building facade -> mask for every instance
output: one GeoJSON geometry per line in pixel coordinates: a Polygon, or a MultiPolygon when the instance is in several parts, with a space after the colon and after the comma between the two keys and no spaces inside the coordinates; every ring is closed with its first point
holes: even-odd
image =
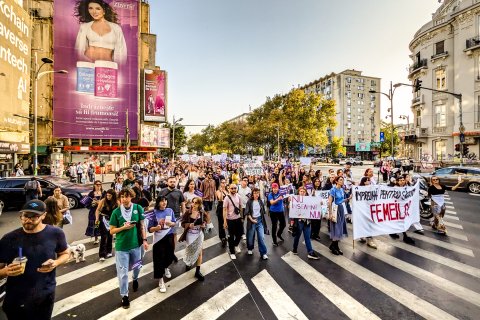
{"type": "Polygon", "coordinates": [[[414,92],[411,107],[414,117],[415,133],[407,137],[414,146],[414,155],[415,159],[452,160],[460,153],[456,150],[456,145],[460,144],[460,132],[464,131],[465,136],[464,147],[471,156],[480,154],[479,142],[480,136],[480,0],[445,0],[432,16],[432,20],[427,23],[417,31],[409,46],[411,53],[412,64],[409,70],[409,79],[413,84],[420,79],[422,87],[434,89],[438,91],[432,91],[424,89],[414,92]],[[449,93],[462,94],[462,106],[459,99],[449,93]]]}
{"type": "Polygon", "coordinates": [[[313,92],[322,95],[327,99],[335,100],[337,115],[336,113],[337,127],[329,132],[329,136],[343,137],[343,144],[346,148],[346,156],[359,156],[363,159],[371,159],[380,152],[371,144],[379,141],[380,125],[380,93],[369,93],[369,91],[381,92],[380,78],[362,75],[363,72],[351,69],[338,73],[332,73],[301,87],[307,93],[313,92]]]}

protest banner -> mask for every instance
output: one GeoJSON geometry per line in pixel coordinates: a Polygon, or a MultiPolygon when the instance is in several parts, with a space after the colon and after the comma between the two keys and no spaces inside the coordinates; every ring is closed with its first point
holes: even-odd
{"type": "Polygon", "coordinates": [[[241,159],[239,154],[234,154],[233,157],[233,161],[236,162],[240,162],[240,158],[241,159]]]}
{"type": "Polygon", "coordinates": [[[215,162],[220,162],[221,158],[221,155],[216,155],[218,154],[212,156],[212,160],[215,162]]]}
{"type": "Polygon", "coordinates": [[[353,238],[356,239],[364,237],[383,235],[403,232],[409,229],[412,224],[420,221],[419,210],[419,183],[414,186],[401,187],[389,187],[381,185],[363,186],[354,187],[352,199],[353,201],[353,238]]]}
{"type": "Polygon", "coordinates": [[[246,175],[262,175],[263,173],[263,169],[261,165],[255,163],[251,163],[249,164],[245,164],[243,169],[246,175]]]}
{"type": "Polygon", "coordinates": [[[312,158],[310,157],[300,157],[300,164],[303,166],[310,166],[312,161],[312,158]]]}
{"type": "Polygon", "coordinates": [[[293,190],[293,185],[291,184],[286,185],[280,186],[279,190],[279,194],[283,196],[284,196],[290,193],[291,190],[293,190]]]}
{"type": "Polygon", "coordinates": [[[317,192],[316,196],[306,196],[294,195],[290,196],[289,211],[289,218],[320,219],[328,214],[328,201],[329,191],[321,191],[317,192]]]}
{"type": "Polygon", "coordinates": [[[186,162],[190,161],[190,155],[188,154],[184,154],[182,155],[181,156],[181,160],[186,162]]]}

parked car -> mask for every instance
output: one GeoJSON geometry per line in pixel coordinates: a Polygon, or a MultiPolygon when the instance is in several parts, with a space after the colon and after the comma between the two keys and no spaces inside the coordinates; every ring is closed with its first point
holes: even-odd
{"type": "MultiPolygon", "coordinates": [[[[41,200],[45,200],[49,196],[53,195],[53,191],[56,186],[58,186],[62,189],[62,193],[67,197],[71,208],[73,209],[81,206],[80,199],[88,194],[93,188],[80,184],[76,184],[60,178],[51,176],[46,176],[44,177],[38,177],[37,180],[40,184],[42,189],[42,195],[41,200]]],[[[20,177],[8,177],[0,179],[0,206],[6,209],[11,207],[20,208],[25,202],[25,196],[24,187],[27,181],[31,180],[31,176],[22,176],[20,177]]]]}
{"type": "MultiPolygon", "coordinates": [[[[354,166],[360,165],[361,166],[363,165],[363,161],[360,160],[362,159],[352,158],[348,158],[344,161],[345,163],[349,162],[354,166]]],[[[342,162],[341,164],[343,164],[342,162]]]]}
{"type": "Polygon", "coordinates": [[[342,160],[345,164],[344,159],[338,158],[334,158],[332,161],[333,164],[341,164],[342,160]]]}
{"type": "Polygon", "coordinates": [[[462,181],[458,188],[465,189],[472,193],[476,194],[480,194],[480,168],[472,167],[467,167],[453,166],[435,170],[434,172],[422,175],[429,180],[432,176],[436,176],[440,178],[440,183],[445,185],[447,187],[452,187],[458,184],[460,177],[462,181]]]}

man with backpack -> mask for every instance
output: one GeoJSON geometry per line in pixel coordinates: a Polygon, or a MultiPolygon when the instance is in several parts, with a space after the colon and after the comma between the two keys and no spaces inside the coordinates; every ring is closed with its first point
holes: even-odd
{"type": "Polygon", "coordinates": [[[36,177],[32,177],[31,180],[26,183],[24,187],[25,192],[26,196],[26,202],[31,201],[29,200],[39,199],[39,197],[42,197],[42,191],[40,183],[37,181],[36,177]]]}

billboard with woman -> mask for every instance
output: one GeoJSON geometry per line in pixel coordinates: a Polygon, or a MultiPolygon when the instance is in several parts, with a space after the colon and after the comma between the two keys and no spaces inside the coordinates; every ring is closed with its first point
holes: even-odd
{"type": "Polygon", "coordinates": [[[69,74],[55,74],[54,91],[54,136],[60,138],[109,139],[124,139],[125,133],[127,111],[129,116],[128,121],[131,139],[137,140],[138,104],[138,43],[139,39],[138,18],[138,0],[64,0],[54,2],[54,69],[66,69],[69,74]]]}

